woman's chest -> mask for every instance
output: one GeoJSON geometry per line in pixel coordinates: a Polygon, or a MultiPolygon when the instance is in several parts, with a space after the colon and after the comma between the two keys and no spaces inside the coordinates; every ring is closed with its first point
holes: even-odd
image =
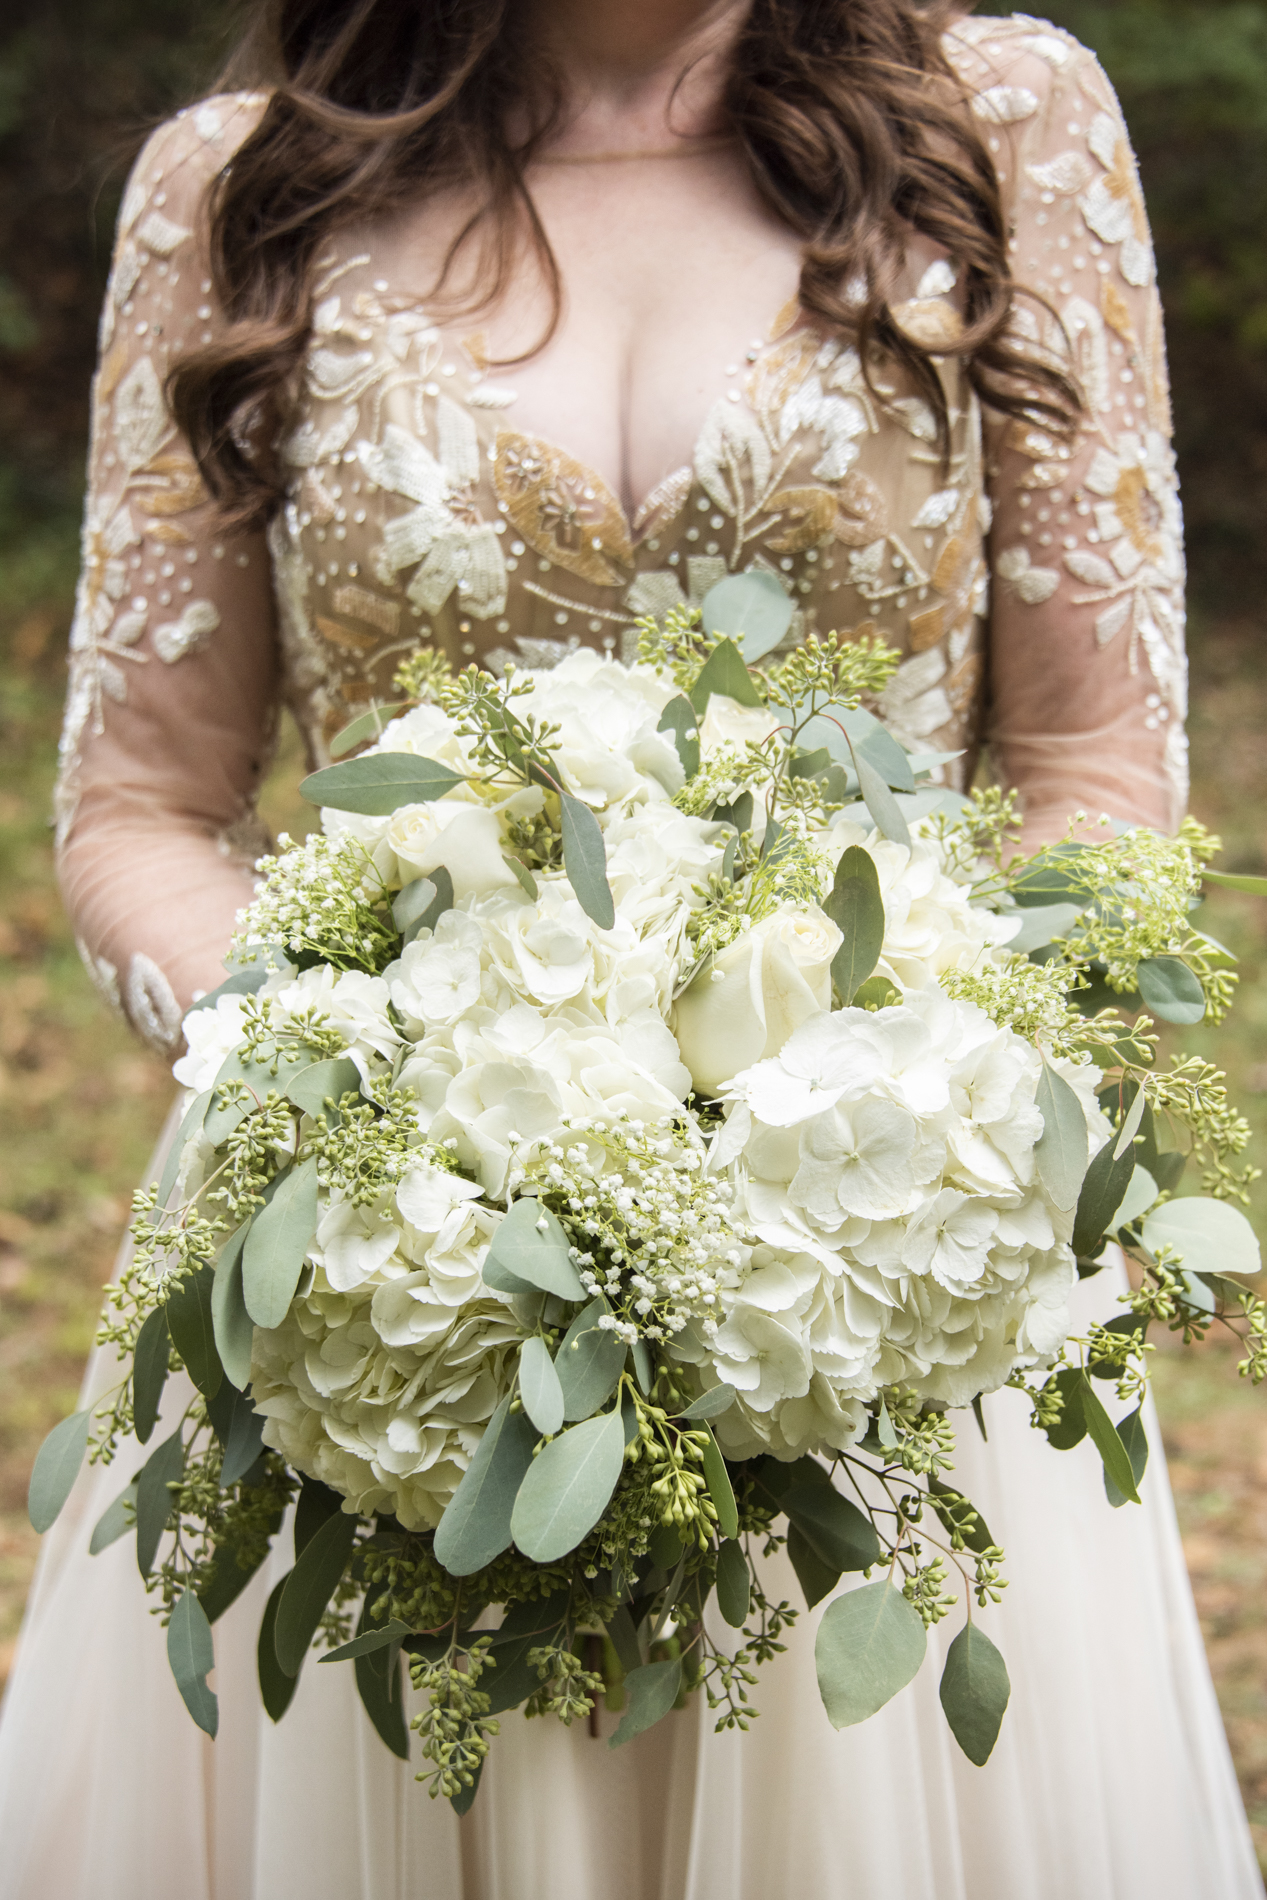
{"type": "MultiPolygon", "coordinates": [[[[941,370],[951,435],[943,458],[930,405],[889,373],[865,378],[855,349],[810,327],[790,303],[772,321],[759,289],[795,284],[795,261],[754,247],[755,265],[735,246],[731,299],[717,293],[725,271],[702,270],[671,313],[660,296],[610,309],[612,336],[602,334],[603,273],[571,274],[564,329],[539,359],[505,364],[515,334],[440,323],[401,284],[401,260],[387,245],[331,255],[317,278],[313,334],[284,451],[289,499],[272,533],[292,700],[318,757],[334,732],[369,701],[391,701],[393,671],[418,645],[433,644],[453,663],[549,662],[578,643],[628,655],[639,615],[699,604],[725,574],[757,567],[776,573],[797,607],[791,632],[874,629],[905,653],[883,714],[910,743],[940,752],[970,742],[979,684],[985,524],[978,411],[952,358],[941,370]]],[[[915,284],[907,320],[952,330],[951,273],[939,265],[915,284]]]]}

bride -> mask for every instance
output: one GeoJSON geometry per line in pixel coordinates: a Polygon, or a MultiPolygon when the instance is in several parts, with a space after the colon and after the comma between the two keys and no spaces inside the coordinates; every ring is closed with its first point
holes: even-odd
{"type": "MultiPolygon", "coordinates": [[[[214,985],[260,842],[252,807],[285,702],[315,759],[422,641],[455,661],[551,663],[578,642],[620,656],[635,615],[698,599],[728,569],[773,568],[796,597],[799,629],[876,629],[905,656],[878,708],[892,730],[963,785],[987,740],[994,774],[1020,791],[1030,843],[1061,835],[1077,810],[1170,827],[1184,801],[1181,568],[1158,297],[1133,158],[1112,92],[1094,60],[1064,33],[1032,18],[951,20],[910,0],[282,0],[259,19],[231,83],[154,134],[127,188],[107,303],[58,811],[61,872],[90,970],[143,1037],[174,1052],[189,1000],[214,985]]],[[[216,1629],[222,1733],[213,1747],[186,1717],[124,1541],[90,1558],[89,1531],[125,1473],[89,1471],[47,1541],[0,1730],[0,1897],[11,1900],[877,1900],[1245,1900],[1261,1891],[1201,1646],[1156,1437],[1142,1511],[1106,1508],[1087,1444],[1058,1458],[1027,1427],[1019,1394],[1001,1392],[961,1444],[961,1480],[1006,1548],[1013,1581],[991,1624],[1013,1670],[1013,1704],[986,1769],[959,1756],[935,1707],[936,1661],[870,1724],[835,1734],[817,1700],[809,1614],[761,1685],[752,1733],[719,1736],[696,1705],[615,1755],[579,1728],[509,1717],[469,1817],[429,1802],[368,1727],[347,1671],[308,1669],[286,1721],[273,1727],[254,1688],[256,1629],[275,1576],[262,1571],[216,1629]]],[[[1092,1280],[1084,1312],[1112,1301],[1092,1280]]]]}

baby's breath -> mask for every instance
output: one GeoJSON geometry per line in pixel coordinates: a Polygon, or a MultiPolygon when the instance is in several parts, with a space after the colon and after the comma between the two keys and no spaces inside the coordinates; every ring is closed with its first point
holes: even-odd
{"type": "Polygon", "coordinates": [[[753,1238],[734,1215],[732,1187],[705,1173],[703,1147],[684,1124],[645,1125],[635,1119],[607,1128],[570,1121],[570,1138],[538,1144],[524,1172],[568,1234],[581,1278],[590,1296],[603,1295],[611,1309],[597,1323],[632,1344],[643,1338],[662,1343],[681,1333],[691,1320],[699,1320],[706,1335],[715,1332],[723,1289],[737,1281],[744,1246],[753,1238]]]}
{"type": "Polygon", "coordinates": [[[332,840],[317,832],[298,845],[285,833],[279,839],[280,855],[262,857],[255,866],[263,880],[262,890],[243,915],[242,927],[232,940],[230,955],[239,962],[252,963],[264,947],[278,946],[302,968],[322,961],[339,970],[381,971],[400,951],[400,936],[390,914],[391,897],[362,842],[347,833],[332,840]]]}

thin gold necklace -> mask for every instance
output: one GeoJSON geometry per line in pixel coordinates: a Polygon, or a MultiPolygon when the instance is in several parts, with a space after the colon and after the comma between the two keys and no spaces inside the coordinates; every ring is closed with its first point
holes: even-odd
{"type": "Polygon", "coordinates": [[[733,134],[721,134],[708,139],[681,143],[671,147],[638,150],[572,154],[549,154],[535,157],[532,162],[541,165],[578,165],[646,160],[681,159],[707,154],[733,143],[733,134]]]}

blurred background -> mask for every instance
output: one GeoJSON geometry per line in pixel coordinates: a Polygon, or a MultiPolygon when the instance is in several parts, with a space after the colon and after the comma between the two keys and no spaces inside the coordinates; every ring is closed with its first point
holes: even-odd
{"type": "MultiPolygon", "coordinates": [[[[136,1184],[173,1092],[169,1074],[104,1011],[83,974],[53,884],[48,813],[75,572],[89,383],[116,208],[128,164],[147,128],[208,86],[232,44],[244,7],[205,0],[7,0],[0,23],[0,885],[0,1607],[0,1682],[8,1667],[37,1548],[24,1511],[29,1464],[44,1432],[72,1408],[100,1297],[136,1184]]],[[[1121,95],[1138,150],[1166,305],[1191,573],[1193,810],[1226,840],[1225,870],[1267,870],[1267,0],[1100,0],[1050,7],[1052,17],[1098,51],[1121,95]]],[[[1190,1569],[1237,1767],[1264,1864],[1267,1854],[1267,1396],[1236,1380],[1236,1352],[1214,1342],[1195,1352],[1158,1351],[1155,1380],[1190,1569]]],[[[1185,1031],[1183,1047],[1220,1061],[1267,1154],[1267,901],[1225,894],[1209,903],[1201,924],[1239,956],[1243,990],[1230,1032],[1185,1031]]],[[[273,825],[296,824],[297,745],[286,733],[265,804],[273,825]]],[[[1253,1217],[1267,1236],[1267,1193],[1259,1191],[1253,1217]]]]}

